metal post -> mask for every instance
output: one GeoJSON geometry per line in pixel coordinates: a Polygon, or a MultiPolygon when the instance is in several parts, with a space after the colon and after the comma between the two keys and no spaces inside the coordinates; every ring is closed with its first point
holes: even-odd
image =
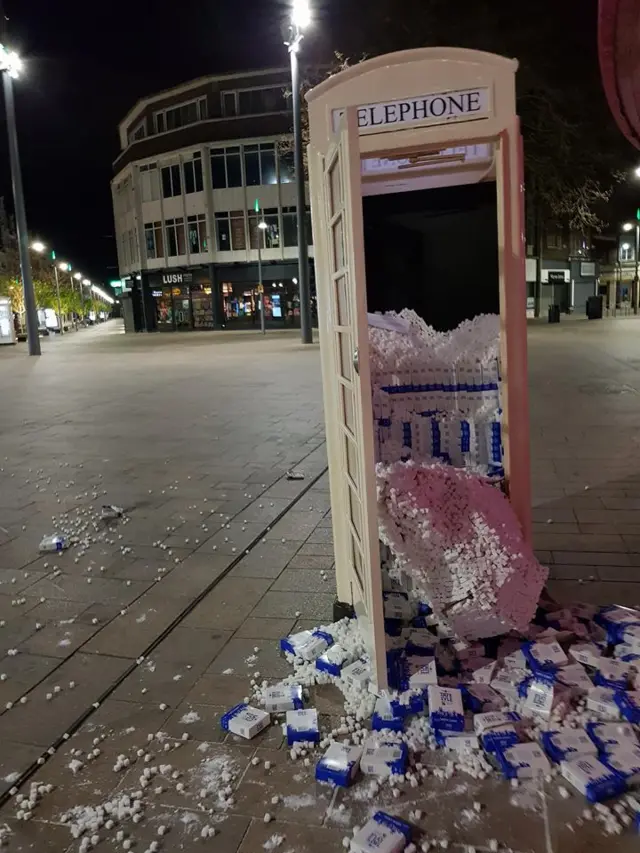
{"type": "MultiPolygon", "coordinates": [[[[147,317],[145,301],[144,284],[142,270],[140,273],[140,287],[141,303],[144,327],[143,331],[147,332],[149,331],[147,317]]],[[[136,280],[135,273],[134,276],[134,283],[136,280]]],[[[174,327],[175,325],[175,313],[174,315],[174,327]]],[[[173,295],[172,297],[172,305],[173,303],[173,295]]]]}
{"type": "Polygon", "coordinates": [[[313,343],[311,316],[310,281],[309,272],[308,249],[306,230],[306,214],[305,179],[303,161],[303,147],[301,117],[301,98],[298,53],[303,33],[297,32],[289,45],[289,49],[291,64],[291,74],[294,128],[294,164],[296,180],[297,212],[299,283],[301,327],[302,343],[309,344],[313,343]]]}
{"type": "Polygon", "coordinates": [[[638,315],[639,287],[640,285],[639,272],[640,232],[640,223],[636,220],[635,235],[635,251],[634,255],[635,261],[635,274],[633,286],[632,301],[633,312],[638,315]]]}
{"type": "Polygon", "coordinates": [[[259,284],[258,289],[260,304],[260,313],[261,331],[263,335],[266,334],[265,323],[264,291],[262,268],[262,251],[261,246],[263,230],[258,227],[258,272],[259,284]]]}
{"type": "Polygon", "coordinates": [[[64,323],[62,315],[60,296],[59,283],[59,279],[57,266],[54,261],[53,267],[55,276],[56,292],[57,304],[58,310],[58,314],[60,325],[60,335],[64,334],[64,323]]]}
{"type": "Polygon", "coordinates": [[[8,72],[2,73],[7,125],[12,183],[21,272],[25,307],[28,344],[29,354],[40,356],[41,350],[38,328],[37,309],[30,262],[28,237],[16,126],[12,79],[8,72]]]}

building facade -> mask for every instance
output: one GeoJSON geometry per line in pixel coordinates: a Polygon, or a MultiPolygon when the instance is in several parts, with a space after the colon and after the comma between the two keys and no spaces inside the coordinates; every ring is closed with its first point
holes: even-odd
{"type": "Polygon", "coordinates": [[[580,233],[552,223],[544,223],[541,227],[540,239],[535,241],[535,227],[527,228],[527,250],[526,273],[528,299],[527,308],[528,316],[546,316],[550,305],[558,305],[563,313],[586,313],[587,298],[598,293],[599,264],[595,257],[591,241],[580,233]]]}
{"type": "MultiPolygon", "coordinates": [[[[285,96],[289,72],[285,68],[201,78],[140,100],[119,125],[121,151],[114,165],[115,174],[111,184],[125,326],[129,330],[180,331],[259,326],[259,284],[262,277],[266,326],[299,325],[296,194],[293,156],[286,146],[293,125],[289,99],[285,96]]],[[[310,214],[307,210],[306,235],[311,244],[310,214]]]]}
{"type": "Polygon", "coordinates": [[[603,237],[601,241],[601,291],[605,299],[605,307],[612,313],[628,314],[632,311],[637,313],[639,300],[638,273],[640,259],[637,255],[638,238],[636,232],[637,223],[633,223],[632,227],[620,228],[617,234],[603,237]]]}

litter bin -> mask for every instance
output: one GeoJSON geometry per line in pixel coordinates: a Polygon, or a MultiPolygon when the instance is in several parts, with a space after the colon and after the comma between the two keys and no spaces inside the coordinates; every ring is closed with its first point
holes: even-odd
{"type": "Polygon", "coordinates": [[[548,309],[548,323],[560,323],[560,306],[556,304],[551,304],[548,309]]]}
{"type": "Polygon", "coordinates": [[[603,315],[603,295],[594,295],[589,297],[588,297],[586,305],[586,314],[588,319],[602,319],[603,315]]]}

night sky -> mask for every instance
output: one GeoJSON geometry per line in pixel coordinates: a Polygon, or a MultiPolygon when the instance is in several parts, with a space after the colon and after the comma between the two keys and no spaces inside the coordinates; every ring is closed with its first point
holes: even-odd
{"type": "MultiPolygon", "coordinates": [[[[118,152],[117,123],[140,97],[196,77],[212,73],[288,64],[288,58],[279,29],[287,14],[289,0],[113,0],[93,4],[57,0],[3,0],[8,30],[7,43],[19,51],[26,63],[27,74],[15,84],[19,136],[29,229],[97,282],[118,277],[110,194],[111,164],[118,152]]],[[[589,62],[591,86],[597,75],[595,33],[596,0],[538,0],[532,7],[528,25],[542,52],[549,47],[541,33],[564,30],[568,39],[567,76],[574,76],[577,62],[589,62]],[[587,53],[576,49],[581,41],[587,53]]],[[[367,0],[312,0],[317,24],[305,47],[305,56],[319,61],[330,56],[333,49],[360,51],[367,48],[363,33],[373,9],[367,0]]],[[[0,130],[0,192],[12,208],[5,127],[0,130]]],[[[428,6],[431,0],[372,0],[395,17],[402,7],[428,6]]],[[[522,5],[493,0],[494,4],[523,13],[522,5]]],[[[464,11],[456,4],[456,19],[464,11]]]]}

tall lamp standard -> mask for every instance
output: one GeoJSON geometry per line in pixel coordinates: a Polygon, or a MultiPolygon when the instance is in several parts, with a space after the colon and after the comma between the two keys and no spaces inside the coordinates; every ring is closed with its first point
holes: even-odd
{"type": "Polygon", "coordinates": [[[18,77],[23,64],[16,53],[7,50],[5,46],[0,43],[0,71],[2,75],[10,159],[10,164],[20,263],[26,318],[27,336],[29,355],[37,356],[41,355],[41,349],[38,328],[37,308],[32,276],[29,252],[29,243],[17,136],[13,87],[13,78],[18,77]]]}
{"type": "MultiPolygon", "coordinates": [[[[61,271],[69,273],[69,280],[70,280],[72,295],[75,291],[74,282],[74,278],[72,274],[72,267],[71,263],[67,262],[60,262],[58,266],[61,271]]],[[[72,324],[77,331],[77,325],[75,324],[75,320],[72,316],[72,324]]]]}
{"type": "Polygon", "coordinates": [[[83,276],[80,272],[76,272],[73,277],[78,283],[80,293],[81,301],[81,319],[84,324],[84,294],[83,290],[82,281],[83,276]]]}
{"type": "Polygon", "coordinates": [[[312,22],[308,0],[293,0],[293,5],[288,39],[285,43],[288,47],[290,56],[294,130],[294,164],[296,180],[299,281],[301,328],[302,343],[310,345],[313,341],[312,332],[308,248],[306,229],[306,214],[305,181],[303,162],[303,147],[301,117],[301,99],[299,65],[298,55],[305,28],[312,22]]]}
{"type": "Polygon", "coordinates": [[[82,288],[81,286],[81,291],[83,295],[83,311],[84,309],[84,286],[91,287],[91,282],[88,278],[83,278],[81,282],[82,288]]]}
{"type": "MultiPolygon", "coordinates": [[[[51,252],[51,257],[54,274],[56,290],[57,312],[59,320],[60,335],[64,335],[64,325],[61,304],[59,283],[58,266],[56,263],[56,255],[54,249],[51,252]]],[[[31,244],[32,250],[43,254],[46,250],[46,246],[41,241],[36,241],[31,244]]]]}

